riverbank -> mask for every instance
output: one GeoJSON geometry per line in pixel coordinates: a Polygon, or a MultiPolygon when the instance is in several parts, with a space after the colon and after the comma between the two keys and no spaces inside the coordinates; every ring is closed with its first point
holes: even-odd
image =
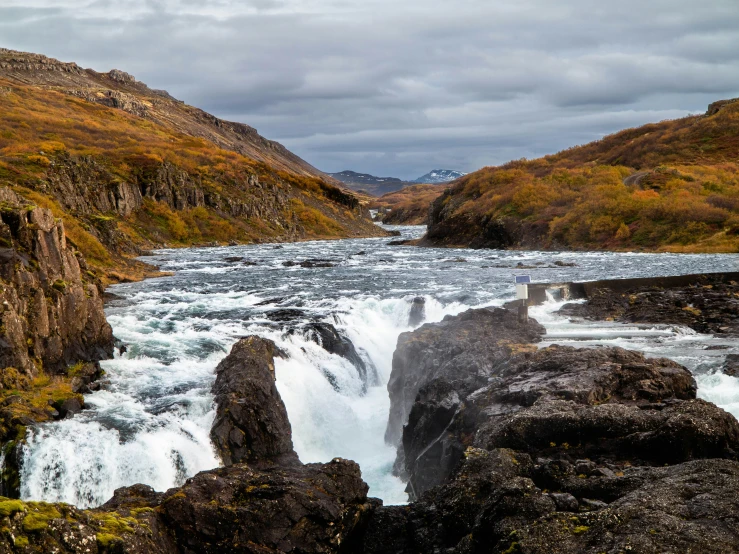
{"type": "Polygon", "coordinates": [[[684,325],[700,333],[736,336],[739,332],[739,272],[727,272],[648,278],[605,280],[591,282],[539,283],[530,286],[530,306],[546,302],[548,295],[560,299],[585,299],[584,303],[565,304],[558,312],[562,316],[580,318],[596,321],[616,321],[628,323],[684,325]]]}

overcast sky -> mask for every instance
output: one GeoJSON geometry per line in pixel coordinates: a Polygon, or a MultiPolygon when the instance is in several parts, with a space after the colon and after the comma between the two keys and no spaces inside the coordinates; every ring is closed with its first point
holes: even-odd
{"type": "Polygon", "coordinates": [[[739,0],[343,0],[0,0],[0,46],[41,53],[103,72],[115,67],[134,74],[138,79],[219,116],[253,125],[266,137],[276,139],[320,169],[331,172],[347,169],[413,179],[435,167],[468,171],[522,157],[535,157],[589,141],[623,128],[704,111],[710,101],[739,96],[739,0]]]}

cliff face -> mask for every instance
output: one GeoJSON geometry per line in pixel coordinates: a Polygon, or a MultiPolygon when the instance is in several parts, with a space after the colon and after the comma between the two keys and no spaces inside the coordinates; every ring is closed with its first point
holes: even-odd
{"type": "Polygon", "coordinates": [[[112,331],[104,316],[100,285],[89,273],[84,259],[67,243],[62,222],[55,219],[50,211],[29,205],[7,188],[0,188],[0,246],[2,289],[2,334],[0,338],[0,365],[6,373],[13,368],[32,378],[42,368],[49,372],[59,371],[79,361],[95,361],[112,356],[112,331]]]}

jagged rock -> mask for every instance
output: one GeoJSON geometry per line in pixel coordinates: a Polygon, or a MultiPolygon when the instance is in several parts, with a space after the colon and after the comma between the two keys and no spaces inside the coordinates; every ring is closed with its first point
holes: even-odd
{"type": "Polygon", "coordinates": [[[305,319],[309,317],[308,313],[303,310],[291,308],[283,308],[266,312],[265,315],[269,320],[280,322],[286,322],[305,319]]]}
{"type": "MultiPolygon", "coordinates": [[[[715,446],[691,446],[687,444],[697,431],[687,433],[689,425],[677,415],[693,410],[702,411],[701,415],[719,425],[710,428],[720,436],[718,450],[727,455],[734,436],[738,437],[732,417],[710,404],[665,406],[666,401],[695,399],[696,383],[686,368],[666,359],[647,359],[641,354],[616,348],[586,349],[553,346],[542,350],[508,357],[508,363],[498,362],[498,370],[489,382],[460,386],[460,373],[448,373],[433,380],[420,389],[403,432],[405,474],[409,477],[409,491],[414,499],[429,488],[448,479],[466,447],[471,444],[485,448],[508,447],[536,455],[540,449],[520,438],[524,427],[540,437],[539,447],[549,452],[571,447],[570,455],[577,455],[583,434],[593,440],[586,443],[584,457],[627,449],[633,456],[657,446],[657,435],[668,429],[680,429],[679,421],[688,426],[662,439],[665,445],[673,440],[669,453],[680,457],[679,445],[690,451],[703,448],[708,452],[715,446]],[[643,442],[629,446],[627,436],[638,431],[643,442]]],[[[442,363],[446,360],[437,353],[437,361],[442,363]]]]}
{"type": "MultiPolygon", "coordinates": [[[[550,456],[567,451],[568,456],[581,456],[602,461],[627,459],[633,464],[674,464],[697,458],[736,458],[739,445],[739,424],[734,417],[710,403],[700,400],[676,402],[659,409],[643,408],[616,403],[608,403],[595,406],[582,406],[572,401],[545,399],[504,419],[492,418],[480,426],[474,443],[487,448],[506,447],[535,456],[550,456]]],[[[607,474],[611,470],[598,468],[589,474],[607,474]]]]}
{"type": "Polygon", "coordinates": [[[58,408],[59,418],[62,419],[71,418],[82,410],[83,406],[83,402],[80,402],[79,398],[73,397],[74,398],[69,398],[60,403],[58,408]]]}
{"type": "Polygon", "coordinates": [[[254,336],[250,336],[236,343],[229,354],[216,368],[216,381],[213,387],[217,412],[211,432],[211,439],[224,464],[229,465],[246,462],[257,465],[278,463],[291,464],[298,462],[293,448],[290,424],[285,407],[275,386],[275,370],[273,361],[275,346],[272,341],[254,336]]]}
{"type": "Polygon", "coordinates": [[[71,389],[74,393],[81,393],[85,394],[90,392],[95,388],[95,385],[99,385],[98,381],[106,374],[97,362],[79,364],[75,367],[75,371],[70,383],[71,389]]]}
{"type": "Polygon", "coordinates": [[[561,315],[598,320],[615,320],[630,323],[675,324],[684,325],[702,333],[733,335],[739,334],[739,283],[722,274],[695,275],[692,285],[666,287],[656,278],[654,284],[636,284],[631,287],[623,287],[611,288],[607,286],[597,287],[589,291],[587,303],[566,304],[558,311],[561,315]]]}
{"type": "Polygon", "coordinates": [[[728,354],[722,367],[722,372],[727,375],[732,376],[739,376],[739,355],[735,354],[728,354]]]}
{"type": "Polygon", "coordinates": [[[393,359],[393,367],[388,386],[391,403],[388,425],[385,436],[386,442],[397,445],[401,442],[402,430],[417,394],[423,385],[439,377],[447,376],[449,382],[459,383],[459,388],[474,390],[484,384],[510,360],[511,349],[531,349],[545,333],[544,328],[532,319],[527,323],[519,323],[516,315],[500,308],[485,308],[466,311],[458,316],[446,316],[442,322],[424,325],[411,333],[401,333],[393,359]]]}
{"type": "MultiPolygon", "coordinates": [[[[491,552],[571,553],[628,552],[737,552],[739,503],[734,491],[739,482],[739,424],[734,417],[710,403],[696,398],[695,381],[686,369],[670,360],[645,358],[642,354],[617,348],[579,349],[558,346],[521,352],[520,346],[505,353],[477,348],[480,358],[443,373],[432,371],[460,355],[452,349],[440,347],[461,335],[459,325],[450,325],[435,336],[422,328],[399,341],[406,362],[394,368],[417,376],[429,359],[432,376],[419,389],[403,432],[403,459],[413,503],[403,507],[379,507],[373,514],[359,542],[362,554],[437,552],[484,554],[491,552]],[[469,379],[469,375],[485,363],[493,369],[485,383],[469,379]]],[[[463,331],[468,335],[499,331],[481,319],[463,331]]]]}
{"type": "Polygon", "coordinates": [[[308,323],[304,328],[307,333],[308,338],[319,344],[328,352],[335,354],[344,358],[351,362],[353,366],[357,369],[359,376],[363,383],[365,392],[370,377],[367,365],[357,351],[350,339],[343,335],[331,324],[323,322],[308,323]]]}
{"type": "Polygon", "coordinates": [[[324,268],[335,267],[336,264],[332,263],[330,260],[320,259],[309,259],[302,261],[298,262],[292,261],[286,261],[281,264],[285,267],[293,267],[298,266],[304,268],[324,268]]]}
{"type": "MultiPolygon", "coordinates": [[[[486,554],[490,552],[518,552],[570,554],[608,552],[736,552],[739,536],[734,525],[739,513],[739,503],[734,492],[739,483],[739,462],[719,459],[699,460],[666,467],[626,468],[623,474],[585,491],[546,494],[537,480],[537,468],[526,454],[504,449],[489,451],[469,449],[455,479],[430,491],[418,501],[408,506],[379,507],[372,515],[365,532],[358,540],[363,554],[414,554],[418,552],[463,552],[471,554],[486,554]]],[[[579,483],[593,480],[575,478],[579,483]]]]}

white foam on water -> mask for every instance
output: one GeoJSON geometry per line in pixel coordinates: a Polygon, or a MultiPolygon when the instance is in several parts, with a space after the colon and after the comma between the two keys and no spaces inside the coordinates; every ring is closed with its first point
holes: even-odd
{"type": "Polygon", "coordinates": [[[735,377],[726,375],[722,373],[713,373],[715,374],[700,375],[695,378],[698,384],[698,397],[714,403],[739,419],[739,379],[735,377]]]}
{"type": "MultiPolygon", "coordinates": [[[[362,357],[366,359],[377,372],[377,381],[363,394],[356,368],[342,358],[328,354],[320,347],[296,334],[285,340],[277,334],[268,336],[289,353],[289,360],[276,359],[277,386],[288,412],[292,427],[295,449],[303,462],[320,462],[339,456],[359,462],[364,478],[370,486],[370,494],[380,497],[388,504],[406,503],[405,484],[391,473],[396,454],[395,448],[383,442],[390,403],[386,388],[392,367],[392,358],[400,333],[412,330],[408,323],[412,298],[386,299],[367,298],[339,301],[335,324],[353,343],[362,357]],[[336,391],[318,368],[331,373],[340,385],[336,391]]],[[[459,313],[469,306],[453,303],[445,306],[428,295],[425,306],[428,321],[440,321],[445,315],[459,313]]]]}
{"type": "MultiPolygon", "coordinates": [[[[659,266],[666,273],[728,269],[727,258],[712,256],[685,257],[630,254],[459,251],[468,263],[449,263],[449,250],[386,247],[386,238],[327,243],[312,242],[275,247],[271,245],[160,251],[151,259],[163,264],[162,269],[179,271],[176,276],[114,287],[126,299],[105,309],[115,334],[129,346],[128,354],[102,364],[108,373],[106,389],[86,396],[87,410],[69,420],[34,427],[23,450],[20,491],[24,499],[63,501],[87,508],[108,501],[115,488],[142,482],[164,491],[200,471],[219,465],[208,436],[214,415],[212,388],[215,367],[241,335],[256,334],[273,340],[289,357],[276,359],[277,386],[289,414],[296,451],[304,462],[325,462],[339,455],[359,462],[371,493],[389,504],[406,502],[405,484],[390,474],[396,452],[383,441],[390,403],[386,389],[398,336],[408,327],[411,300],[424,294],[426,321],[437,321],[472,307],[498,305],[510,298],[515,267],[487,269],[492,257],[513,265],[519,260],[545,261],[577,257],[578,269],[548,269],[536,274],[556,281],[576,277],[635,276],[659,266]],[[347,359],[329,353],[301,333],[301,321],[271,322],[269,311],[284,308],[304,310],[303,324],[316,320],[330,323],[351,340],[370,371],[366,381],[347,359]],[[285,268],[282,262],[313,257],[341,260],[336,268],[285,268]],[[258,261],[258,266],[224,265],[226,255],[258,261]],[[351,257],[362,250],[366,256],[351,257]]],[[[624,326],[574,322],[553,313],[563,302],[533,308],[530,313],[553,332],[560,332],[562,343],[580,345],[616,344],[652,354],[667,352],[694,368],[702,363],[696,353],[711,341],[677,328],[624,326]],[[584,326],[589,340],[577,340],[584,326]]],[[[707,373],[699,378],[699,393],[731,407],[737,403],[737,381],[707,373]]],[[[400,227],[405,238],[420,236],[420,228],[400,227]]],[[[709,361],[712,368],[723,359],[720,352],[709,361]]]]}

